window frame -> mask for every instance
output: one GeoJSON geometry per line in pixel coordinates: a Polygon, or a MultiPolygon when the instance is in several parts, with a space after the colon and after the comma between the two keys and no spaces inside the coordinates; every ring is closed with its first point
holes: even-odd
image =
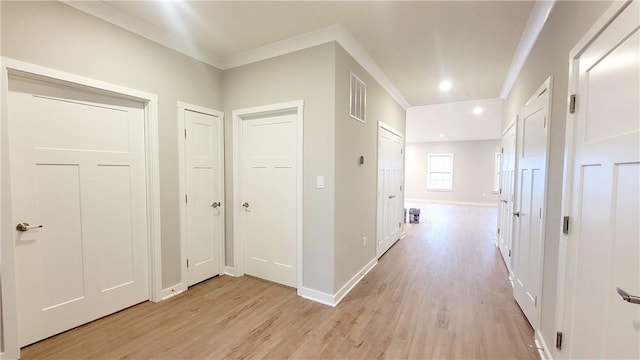
{"type": "Polygon", "coordinates": [[[454,153],[428,153],[427,156],[427,191],[435,191],[452,192],[454,184],[454,153]],[[450,161],[450,172],[435,172],[431,171],[431,167],[432,157],[449,157],[450,161]],[[432,186],[431,181],[431,174],[449,174],[450,178],[449,185],[450,183],[450,187],[436,187],[432,186]]]}

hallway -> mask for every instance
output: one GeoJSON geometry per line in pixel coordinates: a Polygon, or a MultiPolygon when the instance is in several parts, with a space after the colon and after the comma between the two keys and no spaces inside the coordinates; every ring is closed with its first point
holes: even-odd
{"type": "Polygon", "coordinates": [[[22,349],[22,358],[184,358],[368,358],[481,358],[538,359],[537,352],[533,346],[533,331],[512,296],[506,269],[493,242],[496,216],[496,208],[422,204],[421,224],[407,224],[407,236],[390,249],[373,269],[335,309],[300,298],[291,289],[249,277],[237,278],[225,276],[199,284],[172,299],[156,304],[147,302],[22,349]]]}

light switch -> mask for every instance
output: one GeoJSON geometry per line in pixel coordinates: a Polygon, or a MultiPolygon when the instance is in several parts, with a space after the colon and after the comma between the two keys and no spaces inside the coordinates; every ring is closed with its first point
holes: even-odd
{"type": "Polygon", "coordinates": [[[317,188],[321,189],[324,188],[324,176],[317,176],[317,188]]]}

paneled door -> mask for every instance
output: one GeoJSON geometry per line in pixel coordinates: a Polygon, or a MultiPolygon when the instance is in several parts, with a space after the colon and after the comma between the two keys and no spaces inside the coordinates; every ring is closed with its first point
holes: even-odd
{"type": "Polygon", "coordinates": [[[240,199],[240,219],[244,259],[244,273],[296,288],[296,279],[297,181],[297,122],[298,116],[295,112],[246,118],[241,120],[241,162],[240,199]]]}
{"type": "Polygon", "coordinates": [[[563,331],[564,335],[563,358],[640,359],[640,75],[640,3],[635,1],[630,4],[616,3],[599,22],[600,26],[587,35],[573,51],[579,55],[572,60],[577,98],[575,114],[569,125],[569,133],[573,140],[573,157],[569,161],[570,181],[564,184],[570,190],[569,203],[569,223],[567,240],[566,291],[563,331]]]}
{"type": "Polygon", "coordinates": [[[498,245],[510,275],[512,268],[512,261],[513,215],[514,203],[516,152],[516,124],[514,123],[504,134],[502,138],[502,149],[500,179],[500,200],[499,209],[500,213],[498,245]]]}
{"type": "Polygon", "coordinates": [[[517,142],[517,170],[516,201],[513,214],[514,220],[514,229],[512,266],[514,285],[514,297],[534,329],[538,329],[540,318],[540,306],[539,302],[542,272],[542,260],[544,237],[544,215],[546,176],[547,141],[549,122],[548,112],[549,106],[550,80],[549,78],[521,111],[517,128],[518,135],[517,142]]]}
{"type": "Polygon", "coordinates": [[[222,159],[223,149],[223,119],[221,113],[204,112],[188,108],[180,109],[184,118],[185,136],[185,202],[186,216],[185,227],[187,255],[186,263],[187,269],[187,285],[190,286],[220,274],[221,270],[221,253],[223,237],[223,177],[222,159]]]}
{"type": "Polygon", "coordinates": [[[379,258],[401,237],[403,218],[403,138],[398,134],[382,126],[379,129],[378,158],[378,231],[376,252],[379,258]]]}
{"type": "Polygon", "coordinates": [[[145,164],[145,134],[143,104],[16,77],[10,77],[8,99],[12,210],[14,226],[19,344],[23,346],[104,316],[148,299],[148,251],[145,164]]]}

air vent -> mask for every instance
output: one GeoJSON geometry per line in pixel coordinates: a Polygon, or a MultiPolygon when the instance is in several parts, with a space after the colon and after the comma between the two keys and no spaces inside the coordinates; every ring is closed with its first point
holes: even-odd
{"type": "Polygon", "coordinates": [[[364,82],[352,73],[351,72],[350,83],[350,116],[355,119],[362,122],[366,122],[366,86],[364,82]]]}

